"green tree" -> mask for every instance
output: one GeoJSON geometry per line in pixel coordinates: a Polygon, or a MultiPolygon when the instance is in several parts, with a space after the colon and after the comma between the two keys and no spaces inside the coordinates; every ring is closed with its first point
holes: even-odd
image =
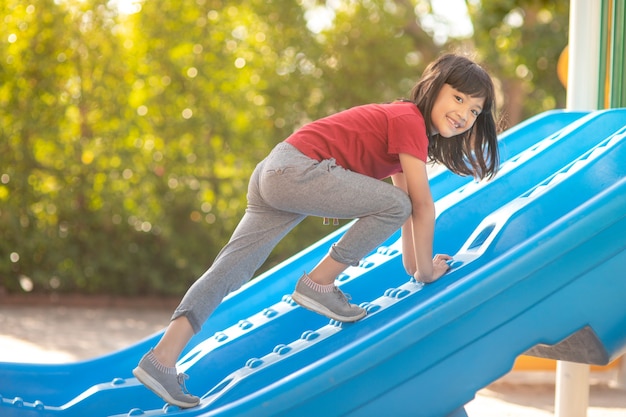
{"type": "Polygon", "coordinates": [[[67,291],[113,290],[124,287],[115,278],[126,266],[130,257],[124,247],[129,235],[113,225],[115,217],[111,215],[117,208],[115,195],[124,188],[123,181],[111,181],[112,174],[123,156],[118,139],[128,136],[126,123],[127,111],[124,83],[130,71],[116,35],[116,12],[104,2],[56,4],[50,1],[42,1],[28,5],[18,2],[4,2],[10,36],[2,46],[5,50],[6,62],[3,66],[3,108],[12,110],[3,119],[3,143],[6,147],[3,175],[7,206],[2,209],[3,250],[13,262],[2,266],[2,286],[15,289],[15,276],[22,276],[22,283],[40,288],[62,288],[67,291]]]}

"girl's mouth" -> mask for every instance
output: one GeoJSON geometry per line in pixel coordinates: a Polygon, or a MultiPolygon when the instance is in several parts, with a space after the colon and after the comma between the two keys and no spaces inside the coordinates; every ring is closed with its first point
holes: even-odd
{"type": "Polygon", "coordinates": [[[462,126],[453,119],[449,117],[447,117],[449,124],[455,129],[460,129],[462,126]]]}

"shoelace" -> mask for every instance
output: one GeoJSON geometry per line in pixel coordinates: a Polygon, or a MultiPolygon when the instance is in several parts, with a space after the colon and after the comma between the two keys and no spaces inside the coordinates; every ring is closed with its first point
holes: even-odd
{"type": "Polygon", "coordinates": [[[340,294],[340,295],[347,304],[350,304],[351,297],[350,295],[345,293],[342,291],[337,287],[335,287],[334,290],[336,292],[340,294]]]}
{"type": "Polygon", "coordinates": [[[179,385],[180,385],[183,392],[184,393],[190,395],[191,395],[189,391],[188,391],[186,387],[185,382],[190,377],[187,374],[183,373],[179,373],[177,376],[177,381],[179,385]]]}

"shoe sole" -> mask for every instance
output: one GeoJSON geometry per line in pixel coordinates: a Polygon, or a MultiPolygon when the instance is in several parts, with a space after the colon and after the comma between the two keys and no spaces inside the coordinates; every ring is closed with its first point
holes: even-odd
{"type": "Polygon", "coordinates": [[[366,316],[367,312],[363,309],[360,315],[354,316],[343,316],[333,312],[322,304],[314,300],[299,293],[295,292],[292,295],[292,299],[298,304],[303,307],[309,310],[327,317],[331,319],[343,322],[355,322],[366,316]]]}
{"type": "Polygon", "coordinates": [[[135,377],[145,386],[162,399],[169,404],[175,405],[182,408],[189,408],[197,406],[199,403],[199,401],[193,403],[183,402],[174,399],[160,383],[141,368],[137,366],[132,372],[135,377]]]}

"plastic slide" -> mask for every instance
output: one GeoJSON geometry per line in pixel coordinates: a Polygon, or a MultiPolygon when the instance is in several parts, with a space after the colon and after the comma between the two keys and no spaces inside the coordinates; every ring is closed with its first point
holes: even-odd
{"type": "Polygon", "coordinates": [[[500,138],[502,161],[500,173],[492,181],[479,183],[440,172],[430,181],[438,212],[434,250],[454,255],[451,272],[435,283],[423,286],[406,275],[402,266],[398,233],[338,279],[338,285],[369,312],[365,319],[353,324],[341,324],[300,308],[289,297],[301,272],[314,266],[349,224],[232,293],[192,340],[177,367],[190,375],[188,390],[203,396],[200,406],[186,410],[166,405],[133,378],[131,371],[145,351],[159,339],[160,333],[126,349],[84,362],[56,365],[0,363],[0,416],[160,416],[166,414],[190,416],[379,416],[464,417],[464,405],[473,399],[476,392],[509,371],[516,357],[523,353],[593,364],[606,364],[626,351],[626,308],[622,307],[626,284],[626,150],[626,108],[585,114],[559,111],[543,113],[503,133],[500,138]]]}

